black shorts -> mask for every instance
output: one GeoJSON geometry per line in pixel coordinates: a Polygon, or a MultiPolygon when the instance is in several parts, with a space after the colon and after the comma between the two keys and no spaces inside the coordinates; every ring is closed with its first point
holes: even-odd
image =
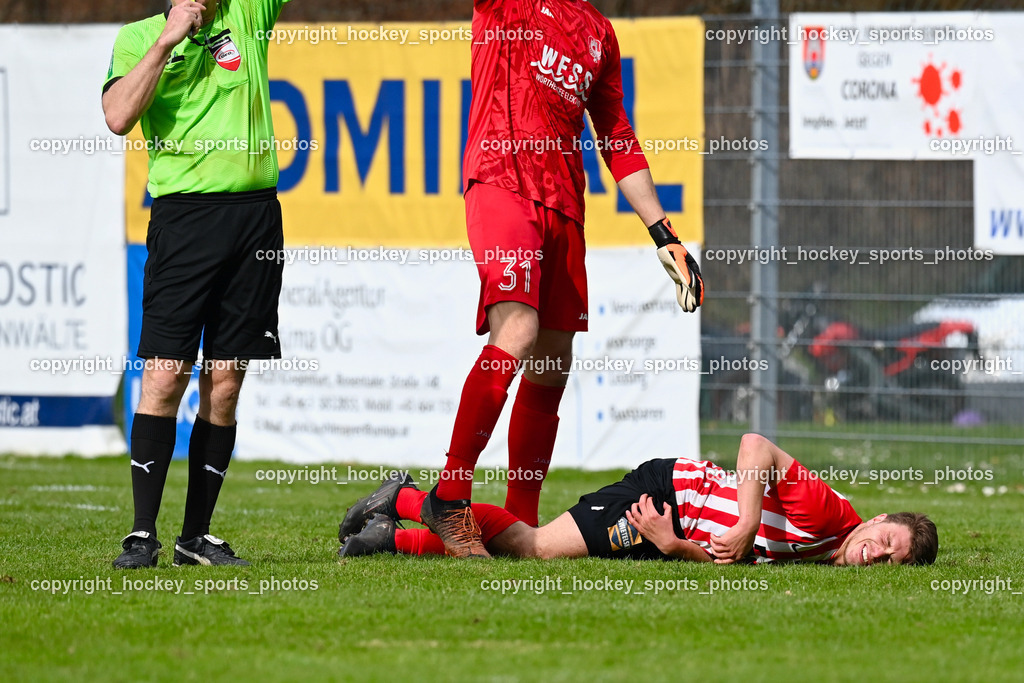
{"type": "Polygon", "coordinates": [[[625,514],[645,493],[652,497],[656,509],[661,513],[663,503],[668,502],[671,507],[676,534],[681,537],[679,520],[672,481],[675,459],[657,459],[646,462],[627,474],[621,481],[581,497],[579,502],[568,511],[572,516],[581,532],[587,546],[590,556],[617,559],[669,559],[653,543],[642,537],[626,519],[625,514]]]}
{"type": "Polygon", "coordinates": [[[278,308],[283,268],[280,260],[257,257],[268,251],[275,254],[284,247],[281,209],[275,188],[255,192],[169,195],[154,200],[147,237],[148,255],[144,270],[142,326],[138,354],[140,358],[166,358],[196,361],[202,335],[204,358],[214,360],[247,360],[280,358],[281,350],[278,335],[278,308]]]}

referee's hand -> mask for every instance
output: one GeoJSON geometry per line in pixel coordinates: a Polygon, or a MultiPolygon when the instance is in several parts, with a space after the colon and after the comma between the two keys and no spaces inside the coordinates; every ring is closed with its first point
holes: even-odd
{"type": "Polygon", "coordinates": [[[180,43],[186,36],[202,27],[203,23],[202,15],[206,8],[205,0],[194,1],[188,0],[173,6],[168,15],[166,25],[161,38],[172,45],[180,43]]]}

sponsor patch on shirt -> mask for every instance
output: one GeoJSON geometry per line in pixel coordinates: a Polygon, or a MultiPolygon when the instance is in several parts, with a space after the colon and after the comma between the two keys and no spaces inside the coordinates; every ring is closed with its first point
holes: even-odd
{"type": "Polygon", "coordinates": [[[207,47],[213,55],[218,65],[225,69],[233,72],[238,70],[242,61],[240,52],[231,37],[231,29],[226,29],[219,34],[209,39],[206,44],[207,47]]]}

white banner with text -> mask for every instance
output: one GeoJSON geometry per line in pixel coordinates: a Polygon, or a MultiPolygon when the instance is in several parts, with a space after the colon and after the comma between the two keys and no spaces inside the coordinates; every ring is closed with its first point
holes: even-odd
{"type": "MultiPolygon", "coordinates": [[[[239,402],[238,456],[250,459],[280,459],[295,463],[338,462],[442,467],[464,380],[486,339],[473,334],[479,286],[477,272],[469,249],[413,249],[325,247],[291,251],[302,258],[286,266],[280,309],[280,334],[285,357],[272,365],[251,366],[239,402]]],[[[653,457],[697,456],[699,452],[698,400],[700,376],[699,315],[682,313],[653,247],[592,249],[587,257],[590,292],[590,331],[576,336],[572,366],[534,369],[569,373],[569,386],[560,408],[561,419],[552,467],[631,468],[653,457]]],[[[507,421],[516,388],[514,383],[502,419],[480,461],[482,468],[507,465],[507,421]]]]}
{"type": "Polygon", "coordinates": [[[99,89],[118,27],[111,26],[59,27],[0,26],[0,242],[0,348],[4,370],[0,377],[0,452],[95,455],[125,451],[124,439],[114,423],[114,402],[127,352],[124,239],[124,157],[107,148],[111,136],[104,123],[99,89]]]}
{"type": "Polygon", "coordinates": [[[917,13],[852,13],[792,14],[788,25],[791,158],[974,161],[975,247],[999,254],[1024,254],[1024,116],[1024,61],[1019,46],[1024,13],[921,12],[917,13]]]}

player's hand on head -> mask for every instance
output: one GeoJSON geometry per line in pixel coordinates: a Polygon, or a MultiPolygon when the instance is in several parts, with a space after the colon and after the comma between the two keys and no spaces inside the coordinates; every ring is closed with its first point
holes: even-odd
{"type": "Polygon", "coordinates": [[[670,505],[664,502],[660,514],[653,500],[648,494],[643,494],[637,503],[633,504],[626,514],[627,521],[645,538],[653,543],[664,552],[677,538],[674,528],[670,505]]]}
{"type": "Polygon", "coordinates": [[[192,32],[201,28],[203,23],[202,14],[206,10],[205,0],[196,1],[189,0],[175,5],[169,11],[163,36],[167,41],[176,45],[192,32]]]}
{"type": "Polygon", "coordinates": [[[676,285],[677,300],[685,312],[692,312],[704,302],[704,284],[698,264],[679,240],[667,218],[647,228],[658,247],[658,256],[663,266],[676,285]]]}
{"type": "Polygon", "coordinates": [[[730,564],[743,560],[752,549],[757,530],[756,526],[753,530],[741,528],[735,525],[722,535],[711,535],[710,539],[712,553],[715,557],[715,564],[730,564]]]}

